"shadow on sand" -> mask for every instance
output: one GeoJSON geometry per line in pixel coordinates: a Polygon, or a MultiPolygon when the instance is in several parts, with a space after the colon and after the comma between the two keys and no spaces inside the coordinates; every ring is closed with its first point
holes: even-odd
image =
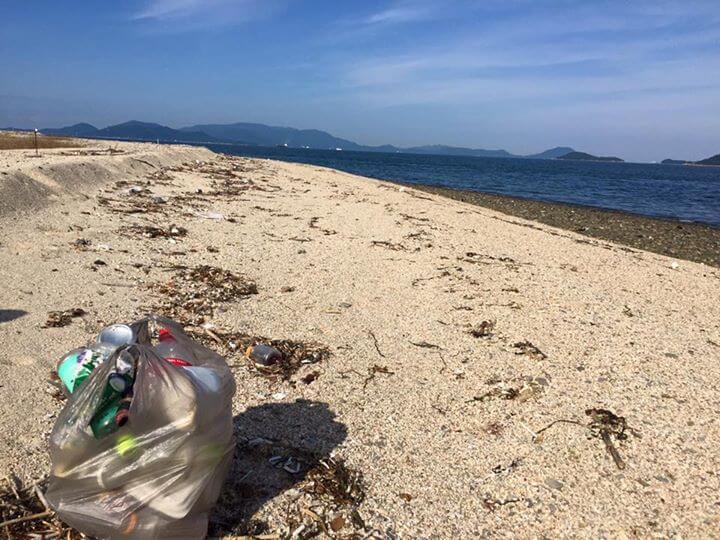
{"type": "Polygon", "coordinates": [[[267,525],[252,519],[259,508],[266,502],[302,481],[309,470],[322,458],[327,456],[347,437],[347,427],[335,420],[335,416],[326,403],[306,400],[298,400],[292,403],[272,403],[250,408],[234,417],[234,426],[238,444],[232,466],[210,522],[209,536],[263,534],[267,525]],[[275,456],[283,456],[275,459],[278,463],[274,466],[268,461],[275,456]],[[287,470],[282,468],[288,458],[292,458],[287,470]]]}
{"type": "Polygon", "coordinates": [[[27,312],[22,310],[10,309],[0,309],[0,323],[10,322],[11,321],[19,318],[27,314],[27,312]]]}

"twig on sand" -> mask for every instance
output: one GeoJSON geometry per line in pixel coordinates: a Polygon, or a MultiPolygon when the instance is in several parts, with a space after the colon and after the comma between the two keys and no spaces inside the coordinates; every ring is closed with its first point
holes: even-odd
{"type": "Polygon", "coordinates": [[[410,341],[411,344],[417,347],[423,348],[440,349],[441,349],[441,347],[435,344],[430,343],[426,341],[422,341],[416,342],[410,341]]]}
{"type": "Polygon", "coordinates": [[[437,352],[437,353],[441,360],[443,364],[443,366],[439,373],[441,373],[445,372],[447,369],[447,363],[442,354],[438,351],[437,352]]]}
{"type": "Polygon", "coordinates": [[[384,353],[380,350],[378,340],[373,331],[368,331],[368,333],[373,339],[376,350],[380,356],[384,358],[386,357],[384,353]]]}
{"type": "Polygon", "coordinates": [[[38,499],[39,499],[46,511],[51,511],[49,505],[45,496],[40,489],[37,484],[34,484],[33,489],[38,499]]]}
{"type": "Polygon", "coordinates": [[[375,377],[375,375],[378,374],[394,375],[394,372],[389,370],[387,367],[375,364],[370,368],[368,370],[368,375],[364,381],[363,385],[363,389],[365,389],[371,380],[372,381],[375,377]]]}
{"type": "Polygon", "coordinates": [[[0,527],[5,527],[22,522],[40,519],[51,516],[53,512],[48,510],[43,512],[17,518],[5,521],[0,523],[0,527]]]}

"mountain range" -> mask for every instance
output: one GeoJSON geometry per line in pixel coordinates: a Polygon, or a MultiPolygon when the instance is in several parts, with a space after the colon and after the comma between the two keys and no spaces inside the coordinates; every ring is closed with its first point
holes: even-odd
{"type": "Polygon", "coordinates": [[[322,130],[270,126],[254,123],[210,124],[195,125],[176,129],[158,124],[136,121],[131,121],[99,129],[89,123],[80,123],[65,127],[40,129],[42,133],[50,135],[60,135],[89,138],[141,140],[148,141],[231,144],[262,146],[283,146],[301,148],[400,153],[516,158],[554,159],[575,151],[569,147],[556,147],[537,154],[527,155],[516,155],[502,149],[493,150],[441,145],[431,145],[408,147],[398,147],[391,145],[372,146],[362,145],[346,139],[336,137],[322,130]]]}

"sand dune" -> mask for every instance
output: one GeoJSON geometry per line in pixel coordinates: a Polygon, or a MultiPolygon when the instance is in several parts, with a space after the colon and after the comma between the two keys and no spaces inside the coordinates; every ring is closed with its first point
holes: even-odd
{"type": "Polygon", "coordinates": [[[218,512],[225,520],[216,531],[248,531],[250,515],[268,531],[320,526],[301,507],[309,508],[327,524],[356,505],[361,521],[335,521],[341,532],[376,530],[378,537],[439,538],[573,536],[714,536],[720,529],[720,437],[718,385],[720,378],[720,272],[715,268],[615,245],[426,193],[313,166],[218,156],[202,148],[113,143],[118,152],[93,155],[92,148],[44,150],[40,159],[20,150],[0,153],[0,476],[13,472],[29,480],[48,472],[47,437],[60,406],[46,380],[62,352],[85,342],[106,323],[135,319],[152,306],[172,306],[172,298],[152,285],[167,282],[179,271],[171,265],[220,267],[256,282],[258,293],[187,315],[195,323],[210,322],[218,335],[235,332],[324,345],[332,354],[285,379],[265,377],[232,355],[239,388],[235,401],[239,449],[236,466],[218,512]],[[276,470],[254,451],[258,437],[306,457],[334,455],[363,476],[364,496],[342,504],[308,493],[302,476],[276,470]],[[78,307],[87,312],[63,328],[42,328],[50,311],[78,307]],[[605,409],[626,420],[626,430],[612,417],[589,409],[605,409]],[[187,235],[164,235],[173,225],[187,229],[187,235]],[[602,436],[618,453],[614,461],[602,436]]]}

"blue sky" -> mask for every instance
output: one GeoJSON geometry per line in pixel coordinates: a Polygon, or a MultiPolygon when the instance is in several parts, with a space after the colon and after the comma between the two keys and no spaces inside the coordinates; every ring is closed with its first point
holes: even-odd
{"type": "Polygon", "coordinates": [[[578,0],[368,0],[364,1],[284,0],[140,0],[117,2],[0,1],[0,126],[52,127],[86,120],[101,127],[136,118],[178,127],[195,123],[249,121],[305,128],[320,128],[361,143],[408,145],[440,143],[532,153],[560,144],[591,152],[647,162],[668,157],[698,159],[720,152],[720,7],[718,0],[654,1],[578,0]]]}

